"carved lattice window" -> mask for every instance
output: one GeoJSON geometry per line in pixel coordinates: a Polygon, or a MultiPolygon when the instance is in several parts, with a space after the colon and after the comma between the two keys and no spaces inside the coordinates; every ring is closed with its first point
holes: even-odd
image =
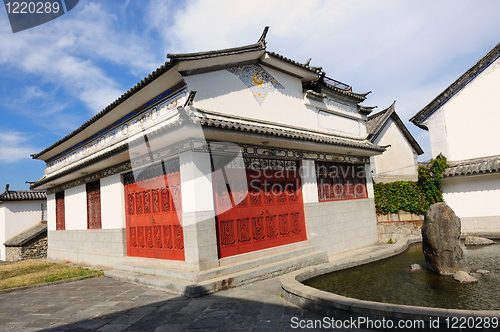
{"type": "Polygon", "coordinates": [[[98,180],[86,184],[87,200],[87,223],[88,229],[102,229],[101,220],[101,208],[100,185],[100,181],[98,180]]]}
{"type": "Polygon", "coordinates": [[[55,194],[56,202],[56,230],[65,230],[65,208],[64,195],[64,191],[60,191],[62,192],[58,192],[55,194]]]}
{"type": "Polygon", "coordinates": [[[365,167],[361,164],[344,163],[324,162],[316,162],[316,173],[318,196],[320,202],[350,199],[366,198],[368,197],[366,184],[365,167]]]}

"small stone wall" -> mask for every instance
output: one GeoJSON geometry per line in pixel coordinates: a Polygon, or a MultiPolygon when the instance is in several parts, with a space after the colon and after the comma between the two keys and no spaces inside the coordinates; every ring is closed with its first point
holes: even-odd
{"type": "Polygon", "coordinates": [[[407,237],[421,236],[421,228],[423,223],[424,217],[423,215],[417,215],[402,211],[401,210],[398,214],[377,215],[379,241],[382,243],[387,243],[391,240],[394,242],[407,237]]]}
{"type": "Polygon", "coordinates": [[[48,249],[47,233],[41,234],[37,237],[26,243],[20,246],[6,246],[6,261],[17,261],[26,259],[39,258],[43,258],[47,257],[47,247],[48,249]]]}

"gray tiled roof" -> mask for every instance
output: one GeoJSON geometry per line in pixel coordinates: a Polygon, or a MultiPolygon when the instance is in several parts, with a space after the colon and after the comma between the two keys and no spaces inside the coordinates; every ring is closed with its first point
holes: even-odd
{"type": "Polygon", "coordinates": [[[500,57],[500,42],[482,58],[447,88],[414,116],[409,120],[417,126],[425,130],[429,130],[423,123],[424,121],[464,87],[486,68],[500,57]]]}
{"type": "Polygon", "coordinates": [[[366,93],[356,93],[351,91],[350,87],[346,89],[343,89],[328,83],[324,80],[324,76],[322,76],[316,80],[303,83],[303,89],[309,94],[319,99],[325,98],[327,96],[321,91],[329,91],[337,93],[354,99],[358,102],[361,102],[365,100],[367,95],[371,93],[371,91],[366,93]]]}
{"type": "Polygon", "coordinates": [[[310,141],[323,144],[327,144],[339,146],[355,148],[380,152],[386,151],[385,149],[366,140],[355,140],[317,132],[291,127],[286,125],[255,120],[238,118],[204,110],[197,110],[200,122],[203,127],[215,128],[219,129],[252,133],[298,140],[310,141]]]}
{"type": "Polygon", "coordinates": [[[37,225],[11,238],[4,243],[5,246],[10,247],[15,247],[24,245],[26,243],[42,234],[47,232],[47,224],[46,222],[42,222],[37,225]]]}
{"type": "Polygon", "coordinates": [[[383,128],[389,119],[392,119],[401,131],[411,146],[414,148],[418,155],[424,154],[424,152],[418,143],[411,134],[397,114],[395,108],[395,100],[392,105],[385,109],[379,112],[368,117],[368,121],[366,123],[366,129],[369,135],[369,139],[374,142],[381,132],[383,128]]]}
{"type": "Polygon", "coordinates": [[[16,201],[37,200],[46,200],[46,191],[44,190],[21,190],[13,191],[7,190],[0,194],[0,201],[16,201]]]}
{"type": "Polygon", "coordinates": [[[316,67],[310,66],[307,64],[303,64],[288,58],[284,56],[274,52],[266,52],[267,54],[294,65],[315,73],[319,74],[321,72],[322,68],[323,67],[316,67]]]}
{"type": "Polygon", "coordinates": [[[373,110],[374,109],[378,107],[376,106],[369,106],[371,107],[367,106],[359,105],[359,109],[360,113],[364,113],[366,115],[370,114],[373,110]]]}
{"type": "Polygon", "coordinates": [[[493,156],[450,162],[449,160],[448,163],[449,167],[445,171],[443,177],[463,176],[470,175],[478,175],[483,174],[496,173],[500,172],[500,155],[493,156]]]}

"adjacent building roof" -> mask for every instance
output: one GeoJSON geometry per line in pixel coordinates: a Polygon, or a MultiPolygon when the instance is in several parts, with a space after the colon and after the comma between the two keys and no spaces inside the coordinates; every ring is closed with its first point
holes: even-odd
{"type": "Polygon", "coordinates": [[[492,156],[472,159],[458,161],[448,162],[449,167],[445,171],[443,177],[465,176],[468,175],[477,175],[493,173],[500,173],[500,155],[496,156],[492,156]]]}
{"type": "Polygon", "coordinates": [[[418,143],[411,134],[400,118],[397,114],[395,108],[395,100],[392,105],[385,109],[379,112],[368,117],[368,121],[366,123],[366,129],[369,135],[368,138],[371,142],[375,141],[382,131],[389,119],[392,119],[401,131],[406,139],[416,152],[419,155],[423,154],[424,152],[418,143]]]}
{"type": "Polygon", "coordinates": [[[17,201],[40,200],[46,200],[46,190],[19,190],[13,191],[9,190],[9,185],[6,185],[6,189],[0,196],[0,201],[17,201]]]}
{"type": "Polygon", "coordinates": [[[462,89],[478,75],[500,57],[500,42],[489,52],[440,94],[414,116],[409,120],[417,126],[425,130],[429,129],[422,123],[457,93],[462,89]]]}

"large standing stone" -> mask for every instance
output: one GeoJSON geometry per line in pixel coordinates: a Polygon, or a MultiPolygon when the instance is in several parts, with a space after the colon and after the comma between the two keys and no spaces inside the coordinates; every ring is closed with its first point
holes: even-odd
{"type": "Polygon", "coordinates": [[[461,221],[451,208],[446,203],[437,203],[430,206],[425,214],[422,228],[423,248],[427,267],[439,274],[450,275],[455,273],[456,271],[465,270],[465,262],[463,258],[463,251],[459,244],[459,240],[461,233],[461,221]]]}

